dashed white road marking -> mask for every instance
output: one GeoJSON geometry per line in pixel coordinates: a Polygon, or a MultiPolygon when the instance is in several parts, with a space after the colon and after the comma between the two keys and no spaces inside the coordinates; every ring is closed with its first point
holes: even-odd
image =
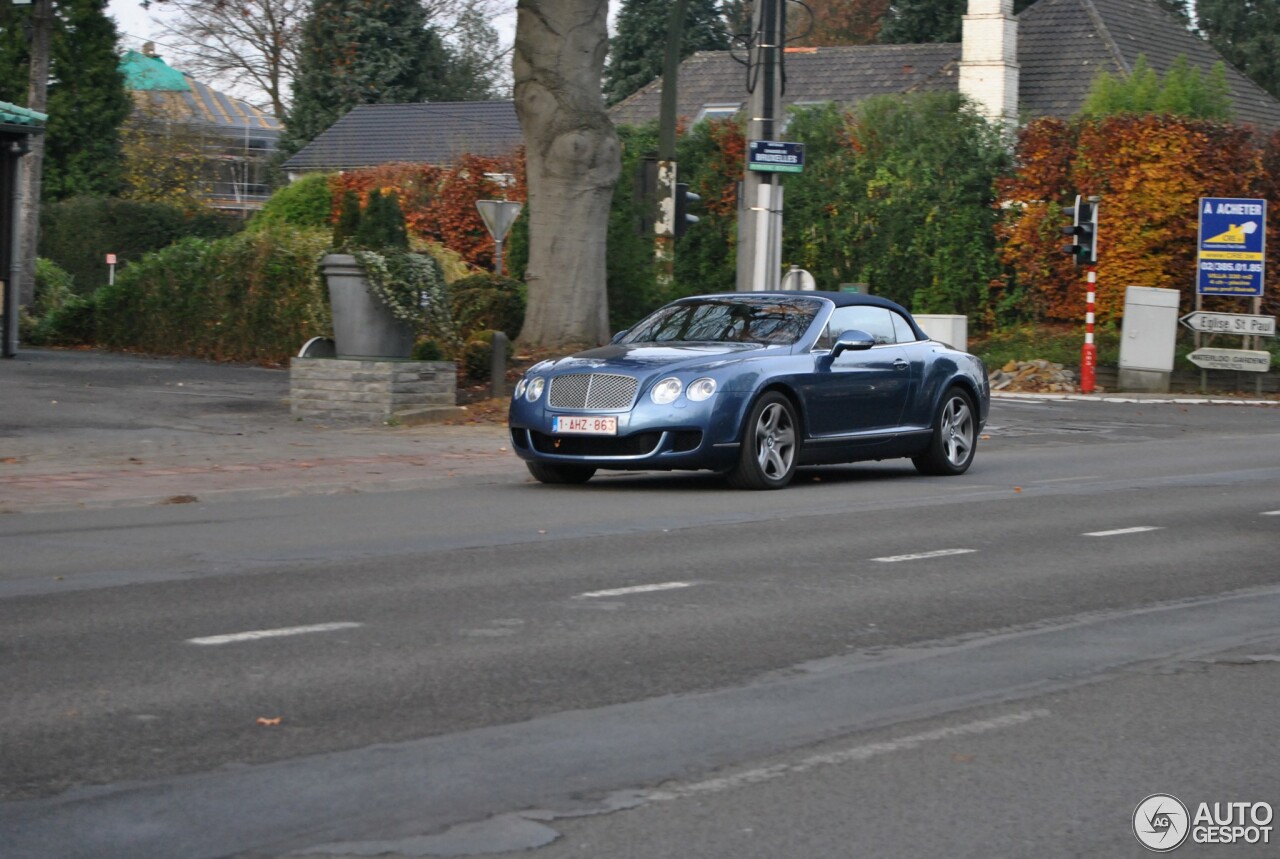
{"type": "Polygon", "coordinates": [[[1261,514],[1267,516],[1280,516],[1280,510],[1276,510],[1272,511],[1268,511],[1261,514]]]}
{"type": "Polygon", "coordinates": [[[582,593],[575,596],[574,599],[582,599],[612,597],[679,589],[691,587],[697,583],[691,582],[668,582],[661,583],[582,593]]]}
{"type": "Polygon", "coordinates": [[[818,767],[863,761],[879,756],[917,748],[925,744],[981,734],[1013,727],[1051,715],[1048,709],[1035,709],[979,721],[937,729],[884,742],[864,744],[841,750],[811,756],[792,764],[781,764],[759,768],[691,784],[653,791],[645,795],[650,801],[670,801],[703,794],[717,793],[805,772],[818,767]]]}
{"type": "Polygon", "coordinates": [[[253,631],[188,639],[187,643],[199,645],[218,645],[273,638],[357,628],[364,624],[356,622],[334,622],[329,623],[295,627],[253,631]]]}
{"type": "Polygon", "coordinates": [[[943,549],[920,553],[881,557],[870,559],[874,561],[889,563],[906,561],[927,559],[973,553],[978,550],[965,548],[955,548],[951,549],[943,549]]]}
{"type": "Polygon", "coordinates": [[[1153,526],[1138,526],[1134,527],[1093,532],[1086,532],[1081,536],[1100,537],[1115,536],[1154,531],[1163,529],[1161,527],[1153,526]]]}

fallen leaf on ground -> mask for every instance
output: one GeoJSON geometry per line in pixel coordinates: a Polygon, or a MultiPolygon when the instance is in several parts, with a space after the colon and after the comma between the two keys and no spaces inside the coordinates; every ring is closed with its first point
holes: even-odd
{"type": "Polygon", "coordinates": [[[256,721],[259,726],[279,726],[282,721],[282,717],[266,718],[268,717],[258,717],[256,721]]]}

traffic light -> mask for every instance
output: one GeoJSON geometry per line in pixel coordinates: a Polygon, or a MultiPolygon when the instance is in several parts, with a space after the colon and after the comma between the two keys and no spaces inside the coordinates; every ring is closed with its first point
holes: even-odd
{"type": "Polygon", "coordinates": [[[701,201],[700,195],[690,192],[688,184],[684,183],[677,183],[675,187],[674,233],[677,238],[685,234],[689,226],[699,221],[698,217],[687,212],[690,204],[701,201]]]}
{"type": "Polygon", "coordinates": [[[1072,256],[1076,265],[1085,264],[1093,264],[1097,262],[1097,241],[1099,206],[1095,197],[1091,202],[1077,195],[1074,206],[1063,211],[1072,218],[1072,226],[1062,228],[1062,234],[1072,237],[1072,244],[1062,246],[1062,251],[1072,256]]]}

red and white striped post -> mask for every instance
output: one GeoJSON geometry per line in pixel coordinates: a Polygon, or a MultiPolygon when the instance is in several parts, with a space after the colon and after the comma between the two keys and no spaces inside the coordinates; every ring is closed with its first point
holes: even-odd
{"type": "Polygon", "coordinates": [[[1094,341],[1095,303],[1096,295],[1095,291],[1097,275],[1096,266],[1090,265],[1087,271],[1088,288],[1086,298],[1086,325],[1085,342],[1082,348],[1080,378],[1080,388],[1082,393],[1092,393],[1095,387],[1096,369],[1096,347],[1094,341]]]}

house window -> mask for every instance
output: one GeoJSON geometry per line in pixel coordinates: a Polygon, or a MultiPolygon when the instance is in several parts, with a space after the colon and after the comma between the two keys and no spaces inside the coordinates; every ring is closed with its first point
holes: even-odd
{"type": "Polygon", "coordinates": [[[707,120],[715,120],[733,117],[742,109],[742,102],[726,103],[712,103],[704,105],[694,120],[694,125],[707,120]]]}

